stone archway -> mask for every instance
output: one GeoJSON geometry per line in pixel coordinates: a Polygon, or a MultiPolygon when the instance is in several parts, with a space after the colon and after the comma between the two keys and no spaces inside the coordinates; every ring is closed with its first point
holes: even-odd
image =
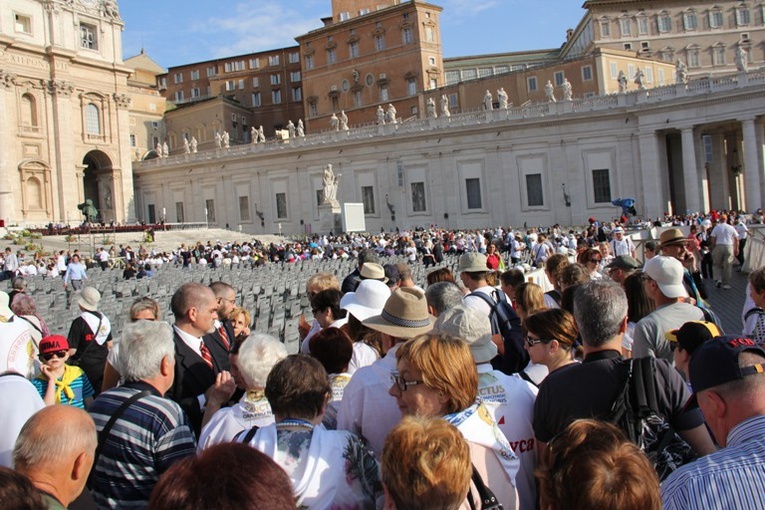
{"type": "Polygon", "coordinates": [[[82,203],[89,198],[98,211],[97,221],[105,223],[115,220],[114,188],[114,180],[112,162],[108,155],[98,150],[94,150],[87,153],[84,157],[82,163],[84,167],[83,176],[83,190],[82,203]]]}

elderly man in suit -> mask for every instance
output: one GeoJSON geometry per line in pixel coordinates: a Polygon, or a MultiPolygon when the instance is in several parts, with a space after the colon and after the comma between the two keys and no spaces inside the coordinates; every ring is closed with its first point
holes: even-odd
{"type": "Polygon", "coordinates": [[[218,302],[212,289],[197,283],[188,283],[183,285],[176,291],[171,300],[171,309],[175,317],[174,332],[175,354],[175,378],[167,396],[180,404],[188,416],[197,436],[201,428],[203,414],[208,405],[219,406],[229,398],[235,389],[235,385],[229,373],[225,369],[228,364],[228,352],[215,342],[209,334],[215,332],[214,322],[218,315],[218,302]]]}

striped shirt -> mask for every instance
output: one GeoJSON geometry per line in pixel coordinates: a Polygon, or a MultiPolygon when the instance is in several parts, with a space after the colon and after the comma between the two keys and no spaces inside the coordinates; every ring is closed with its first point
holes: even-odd
{"type": "Polygon", "coordinates": [[[729,432],[727,439],[727,447],[704,457],[675,471],[662,485],[663,510],[710,509],[716,508],[733,509],[765,509],[765,432],[765,415],[759,415],[748,419],[740,423],[729,432]]]}
{"type": "MultiPolygon", "coordinates": [[[[73,367],[67,366],[67,370],[75,370],[79,372],[79,376],[70,383],[69,386],[73,393],[73,397],[70,401],[65,391],[61,391],[59,404],[70,405],[84,410],[84,399],[93,397],[94,391],[87,377],[79,367],[73,367]]],[[[31,381],[43,399],[47,391],[49,380],[44,376],[35,378],[31,381]]],[[[57,380],[61,381],[63,377],[57,380]]]]}
{"type": "Polygon", "coordinates": [[[114,424],[106,439],[94,468],[94,482],[92,493],[99,508],[145,508],[158,478],[175,462],[195,453],[196,441],[186,416],[178,404],[161,396],[158,391],[145,382],[134,382],[107,391],[99,395],[88,410],[95,423],[99,434],[122,403],[136,393],[148,389],[153,394],[140,399],[127,408],[114,424]]]}

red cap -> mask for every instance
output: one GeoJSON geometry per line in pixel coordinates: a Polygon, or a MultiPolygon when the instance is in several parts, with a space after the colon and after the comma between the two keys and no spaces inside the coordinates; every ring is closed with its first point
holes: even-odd
{"type": "Polygon", "coordinates": [[[68,340],[64,336],[58,335],[53,335],[42,338],[39,345],[39,350],[40,354],[44,354],[66,350],[70,349],[69,348],[68,340]]]}

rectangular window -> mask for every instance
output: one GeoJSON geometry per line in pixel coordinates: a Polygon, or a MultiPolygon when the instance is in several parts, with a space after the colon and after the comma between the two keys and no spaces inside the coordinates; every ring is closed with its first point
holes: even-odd
{"type": "Polygon", "coordinates": [[[433,28],[434,27],[425,27],[424,31],[425,41],[428,42],[435,42],[435,32],[433,28]]]}
{"type": "Polygon", "coordinates": [[[598,170],[592,170],[594,201],[596,203],[610,203],[611,201],[610,178],[608,169],[596,169],[598,170]]]}
{"type": "Polygon", "coordinates": [[[272,90],[272,103],[275,104],[280,104],[282,99],[281,98],[281,90],[277,89],[276,90],[272,90]]]}
{"type": "Polygon", "coordinates": [[[558,86],[564,85],[563,84],[565,80],[565,76],[563,71],[558,71],[554,73],[554,77],[555,85],[558,86]]]}
{"type": "Polygon", "coordinates": [[[295,82],[299,82],[301,79],[301,75],[300,71],[294,71],[290,73],[290,81],[294,83],[295,82]]]}
{"type": "Polygon", "coordinates": [[[227,91],[231,91],[235,90],[236,86],[236,84],[235,80],[229,80],[225,82],[225,90],[227,91]]]}
{"type": "Polygon", "coordinates": [[[618,66],[616,62],[609,62],[610,78],[613,79],[617,79],[618,77],[618,66]]]}
{"type": "Polygon", "coordinates": [[[287,206],[286,193],[275,193],[276,211],[276,215],[278,219],[287,219],[287,206]]]}
{"type": "Polygon", "coordinates": [[[725,65],[725,46],[716,46],[712,48],[713,65],[718,66],[725,65]]]}
{"type": "Polygon", "coordinates": [[[259,86],[259,77],[253,77],[252,80],[252,87],[254,88],[258,88],[259,86]]]}
{"type": "Polygon", "coordinates": [[[253,58],[249,59],[249,68],[252,69],[259,69],[260,67],[260,65],[259,58],[253,58]]]}
{"type": "Polygon", "coordinates": [[[632,64],[628,64],[628,79],[630,80],[634,80],[636,70],[634,65],[632,64]]]}
{"type": "Polygon", "coordinates": [[[216,222],[215,210],[215,206],[214,199],[205,199],[206,221],[212,223],[216,222]]]}
{"type": "Polygon", "coordinates": [[[470,80],[475,79],[479,76],[476,69],[464,69],[462,72],[462,76],[463,80],[470,80]]]}
{"type": "Polygon", "coordinates": [[[200,89],[195,87],[191,89],[191,98],[198,98],[201,96],[200,91],[200,89]]]}
{"type": "Polygon", "coordinates": [[[660,14],[657,19],[657,28],[660,33],[666,33],[671,32],[672,28],[672,22],[671,17],[667,14],[660,14]]]}
{"type": "Polygon", "coordinates": [[[629,18],[621,18],[619,21],[620,25],[620,29],[621,37],[630,37],[631,35],[631,22],[629,18]]]}
{"type": "Polygon", "coordinates": [[[336,53],[334,49],[329,49],[331,50],[327,50],[326,55],[327,53],[327,63],[330,64],[334,64],[336,61],[336,53]]]}
{"type": "Polygon", "coordinates": [[[412,212],[427,212],[425,193],[425,182],[412,182],[411,185],[411,190],[412,212]]]}
{"type": "Polygon", "coordinates": [[[291,52],[288,56],[288,62],[292,64],[299,63],[299,53],[297,52],[291,52]]]}
{"type": "Polygon", "coordinates": [[[216,68],[214,67],[208,67],[206,70],[206,76],[208,77],[212,77],[216,75],[216,68]]]}
{"type": "Polygon", "coordinates": [[[460,71],[456,70],[458,71],[447,71],[445,74],[446,84],[449,85],[457,83],[460,81],[460,71]]]}
{"type": "Polygon", "coordinates": [[[14,14],[15,24],[15,32],[30,35],[32,34],[32,28],[31,17],[25,15],[19,14],[14,14]]]}
{"type": "Polygon", "coordinates": [[[239,90],[243,90],[245,87],[245,81],[244,79],[240,79],[239,81],[238,79],[238,86],[239,90]]]}
{"type": "Polygon", "coordinates": [[[467,196],[467,209],[482,209],[481,191],[480,184],[480,179],[476,178],[470,178],[465,180],[465,184],[467,196]]]}
{"type": "Polygon", "coordinates": [[[302,89],[299,87],[291,88],[292,100],[293,101],[297,102],[302,101],[302,89]]]}
{"type": "Polygon", "coordinates": [[[644,71],[646,82],[648,84],[652,84],[653,82],[653,69],[649,67],[646,67],[644,71]]]}
{"type": "Polygon", "coordinates": [[[492,76],[493,72],[493,68],[479,68],[478,73],[479,78],[482,78],[492,76]]]}
{"type": "Polygon", "coordinates": [[[378,36],[375,36],[375,47],[376,51],[381,51],[385,49],[385,41],[384,36],[380,35],[376,35],[378,36]]]}
{"type": "Polygon", "coordinates": [[[80,26],[80,39],[81,47],[87,49],[96,50],[98,49],[97,26],[81,23],[80,26]]]}
{"type": "Polygon", "coordinates": [[[174,77],[173,75],[175,85],[183,82],[183,74],[181,73],[174,73],[174,77]]]}
{"type": "Polygon", "coordinates": [[[251,100],[252,98],[252,106],[255,107],[260,107],[261,105],[261,93],[259,92],[254,92],[256,93],[252,93],[251,100]]]}
{"type": "Polygon", "coordinates": [[[510,72],[510,67],[507,65],[497,65],[494,70],[494,74],[502,74],[510,72]]]}
{"type": "Polygon", "coordinates": [[[593,78],[592,71],[592,67],[588,65],[589,66],[583,66],[582,69],[582,80],[585,81],[591,81],[593,78]]]}
{"type": "Polygon", "coordinates": [[[709,22],[710,28],[716,29],[717,28],[721,28],[723,25],[723,12],[719,10],[709,11],[709,22]]]}
{"type": "Polygon", "coordinates": [[[436,64],[436,58],[431,56],[432,57],[428,57],[428,62],[430,66],[435,66],[436,64]]]}
{"type": "Polygon", "coordinates": [[[600,27],[601,37],[604,38],[610,38],[610,21],[608,20],[603,20],[599,23],[600,27]]]}
{"type": "Polygon", "coordinates": [[[361,16],[365,15],[370,13],[370,9],[368,8],[363,8],[365,9],[360,9],[359,14],[361,16]]]}
{"type": "Polygon", "coordinates": [[[350,13],[346,11],[341,11],[343,12],[339,12],[338,17],[339,21],[346,21],[350,19],[350,13]]]}
{"type": "Polygon", "coordinates": [[[697,20],[697,16],[695,12],[687,12],[683,14],[683,23],[685,31],[692,31],[697,29],[698,24],[697,20]]]}
{"type": "Polygon", "coordinates": [[[404,28],[402,31],[402,36],[403,44],[409,44],[413,42],[413,34],[411,28],[404,28]]]}
{"type": "Polygon", "coordinates": [[[542,180],[542,174],[528,174],[526,177],[527,199],[529,207],[544,206],[542,180]]]}
{"type": "Polygon", "coordinates": [[[250,218],[249,197],[247,196],[239,196],[239,218],[241,222],[249,222],[250,218]]]}
{"type": "Polygon", "coordinates": [[[362,201],[364,210],[364,214],[375,214],[374,190],[373,186],[362,186],[361,189],[362,201]]]}
{"type": "Polygon", "coordinates": [[[268,57],[269,65],[270,66],[278,66],[280,62],[280,58],[279,55],[273,55],[268,57]]]}
{"type": "Polygon", "coordinates": [[[450,109],[455,110],[457,109],[459,105],[458,100],[458,95],[457,93],[453,93],[448,96],[450,109]]]}
{"type": "Polygon", "coordinates": [[[665,83],[665,73],[663,68],[659,68],[657,71],[658,77],[658,84],[662,87],[665,83]]]}
{"type": "Polygon", "coordinates": [[[537,78],[535,77],[528,77],[527,80],[527,86],[528,92],[532,92],[537,90],[538,89],[537,78]]]}
{"type": "Polygon", "coordinates": [[[182,90],[178,90],[180,91],[176,91],[174,95],[176,103],[184,100],[184,91],[182,90]]]}
{"type": "Polygon", "coordinates": [[[354,106],[356,107],[360,107],[363,105],[362,90],[358,90],[354,92],[354,106]]]}
{"type": "Polygon", "coordinates": [[[130,146],[132,147],[136,147],[137,143],[136,142],[136,135],[134,134],[130,134],[130,146]]]}
{"type": "Polygon", "coordinates": [[[224,65],[224,72],[228,73],[233,71],[233,63],[231,62],[226,62],[224,65]]]}
{"type": "Polygon", "coordinates": [[[324,202],[324,196],[323,189],[317,189],[316,192],[317,206],[321,206],[324,202]]]}
{"type": "Polygon", "coordinates": [[[694,68],[700,67],[699,49],[692,49],[688,51],[687,58],[687,63],[689,67],[694,68]]]}
{"type": "Polygon", "coordinates": [[[386,86],[380,86],[380,101],[383,102],[389,101],[389,94],[388,87],[386,86]]]}
{"type": "Polygon", "coordinates": [[[175,203],[176,213],[176,222],[181,223],[185,222],[184,211],[184,206],[183,202],[177,202],[175,203]]]}
{"type": "Polygon", "coordinates": [[[416,95],[417,93],[417,83],[415,79],[411,78],[407,80],[407,94],[411,96],[416,95]]]}
{"type": "Polygon", "coordinates": [[[305,65],[307,70],[310,70],[314,68],[314,59],[313,55],[307,55],[305,58],[305,65]]]}
{"type": "Polygon", "coordinates": [[[164,77],[159,78],[158,83],[160,88],[166,88],[167,86],[167,76],[162,76],[164,77]]]}
{"type": "Polygon", "coordinates": [[[749,25],[750,21],[750,13],[749,8],[742,6],[736,8],[736,20],[737,26],[744,26],[749,25]]]}
{"type": "Polygon", "coordinates": [[[274,74],[270,75],[270,81],[271,85],[279,85],[281,82],[281,75],[277,74],[274,74]]]}
{"type": "Polygon", "coordinates": [[[712,140],[712,135],[703,135],[702,137],[704,152],[705,163],[712,163],[714,156],[714,152],[712,140]]]}
{"type": "Polygon", "coordinates": [[[357,58],[359,55],[359,47],[358,42],[353,42],[348,45],[349,51],[349,58],[357,58]]]}
{"type": "Polygon", "coordinates": [[[313,118],[317,116],[318,114],[318,110],[317,103],[313,102],[312,102],[308,104],[309,108],[309,117],[313,118]]]}
{"type": "Polygon", "coordinates": [[[647,35],[648,33],[648,19],[646,16],[642,16],[637,19],[638,30],[638,34],[641,35],[647,35]]]}
{"type": "Polygon", "coordinates": [[[192,81],[197,80],[199,80],[200,75],[199,70],[192,70],[190,73],[190,77],[192,81]]]}

